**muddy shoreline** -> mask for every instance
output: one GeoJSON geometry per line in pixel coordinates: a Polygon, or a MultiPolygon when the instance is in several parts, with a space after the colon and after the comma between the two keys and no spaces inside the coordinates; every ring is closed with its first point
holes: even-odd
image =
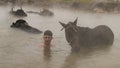
{"type": "Polygon", "coordinates": [[[20,1],[22,2],[19,1],[15,2],[11,0],[12,1],[7,0],[9,1],[6,0],[6,2],[4,1],[0,1],[0,4],[3,5],[19,6],[21,7],[22,5],[22,7],[27,5],[28,7],[28,5],[37,7],[48,8],[66,8],[70,9],[68,8],[75,10],[79,10],[88,12],[97,13],[112,13],[116,14],[120,13],[120,3],[118,2],[119,3],[115,2],[100,2],[92,1],[84,3],[79,2],[75,1],[65,1],[67,2],[63,1],[58,1],[54,0],[56,1],[52,0],[49,1],[45,0],[39,0],[41,1],[35,0],[30,0],[20,1]]]}

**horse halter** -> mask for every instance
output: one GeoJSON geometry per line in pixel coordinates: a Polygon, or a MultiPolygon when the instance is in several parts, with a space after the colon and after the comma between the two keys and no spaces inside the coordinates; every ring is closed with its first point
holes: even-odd
{"type": "Polygon", "coordinates": [[[62,31],[64,28],[64,27],[60,30],[62,31]]]}

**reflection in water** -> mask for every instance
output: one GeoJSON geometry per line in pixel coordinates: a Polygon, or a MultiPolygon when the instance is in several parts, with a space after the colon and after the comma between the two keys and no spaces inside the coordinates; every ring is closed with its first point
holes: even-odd
{"type": "Polygon", "coordinates": [[[103,51],[108,52],[110,50],[111,46],[112,45],[94,45],[92,46],[88,45],[90,46],[81,47],[80,53],[84,55],[89,55],[94,53],[95,52],[102,52],[103,51]]]}
{"type": "Polygon", "coordinates": [[[51,57],[51,51],[50,46],[45,46],[44,49],[44,60],[49,61],[51,57]]]}
{"type": "Polygon", "coordinates": [[[79,54],[71,53],[70,55],[66,57],[65,63],[64,63],[62,68],[77,68],[77,65],[76,64],[79,58],[80,58],[79,54]]]}
{"type": "Polygon", "coordinates": [[[99,46],[98,48],[98,46],[94,48],[81,48],[80,52],[71,52],[70,55],[67,56],[63,65],[62,68],[77,68],[81,67],[79,63],[77,62],[81,61],[80,62],[84,59],[89,59],[87,58],[96,54],[93,54],[97,52],[101,53],[103,52],[101,51],[106,52],[108,53],[110,50],[110,46],[99,46]]]}
{"type": "Polygon", "coordinates": [[[44,46],[44,58],[45,68],[51,68],[50,65],[51,67],[50,63],[51,59],[51,51],[50,46],[44,46]]]}

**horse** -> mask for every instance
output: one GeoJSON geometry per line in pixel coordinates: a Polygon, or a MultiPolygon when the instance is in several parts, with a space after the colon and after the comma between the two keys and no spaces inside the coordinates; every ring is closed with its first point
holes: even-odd
{"type": "Polygon", "coordinates": [[[100,25],[95,27],[96,28],[83,27],[77,26],[77,20],[79,18],[76,18],[76,20],[73,22],[69,22],[66,24],[65,24],[61,22],[59,22],[63,27],[65,30],[65,35],[67,42],[71,45],[72,51],[77,52],[79,52],[81,47],[90,47],[98,45],[101,45],[99,46],[103,45],[107,46],[108,45],[112,45],[114,40],[114,35],[112,31],[108,26],[104,25],[100,25]]]}
{"type": "Polygon", "coordinates": [[[22,19],[18,19],[15,23],[13,22],[11,26],[11,28],[17,28],[25,31],[31,33],[39,34],[43,32],[31,26],[29,26],[29,25],[26,21],[22,19]]]}

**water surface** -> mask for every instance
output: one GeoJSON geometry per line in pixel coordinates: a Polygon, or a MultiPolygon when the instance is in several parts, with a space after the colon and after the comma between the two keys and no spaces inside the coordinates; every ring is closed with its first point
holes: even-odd
{"type": "MultiPolygon", "coordinates": [[[[91,13],[77,10],[58,8],[49,8],[54,12],[54,16],[52,17],[46,17],[34,14],[28,14],[28,17],[23,18],[21,19],[25,19],[28,23],[30,25],[40,30],[44,31],[48,29],[52,30],[54,34],[54,37],[52,43],[55,45],[47,55],[45,54],[46,52],[42,49],[44,48],[37,45],[39,45],[43,42],[42,38],[42,34],[31,34],[18,29],[10,28],[10,25],[18,19],[20,19],[10,14],[9,15],[10,8],[11,10],[10,6],[0,6],[0,14],[1,12],[0,19],[0,68],[119,68],[120,66],[120,59],[119,61],[120,53],[119,55],[120,49],[120,30],[119,32],[120,26],[120,14],[111,14],[105,13],[107,14],[91,13]],[[78,17],[78,23],[77,25],[84,27],[88,27],[93,28],[98,25],[106,25],[110,27],[114,33],[115,36],[114,43],[111,47],[98,49],[100,48],[95,48],[94,50],[90,50],[88,49],[82,51],[79,55],[75,55],[71,54],[71,48],[67,42],[65,38],[64,31],[60,31],[62,27],[58,22],[60,21],[66,23],[69,21],[73,21],[77,18],[75,17],[78,17]]],[[[30,6],[25,6],[23,9],[26,11],[32,10],[35,11],[39,11],[41,8],[30,6]]]]}

